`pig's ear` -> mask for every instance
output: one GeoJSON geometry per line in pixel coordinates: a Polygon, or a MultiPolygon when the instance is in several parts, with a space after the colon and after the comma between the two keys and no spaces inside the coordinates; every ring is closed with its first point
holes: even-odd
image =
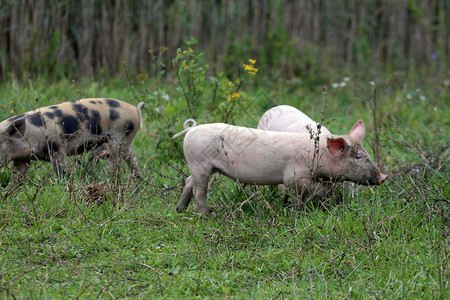
{"type": "Polygon", "coordinates": [[[350,136],[358,140],[358,141],[362,141],[363,138],[365,134],[365,125],[363,121],[362,120],[358,120],[351,130],[350,129],[349,136],[350,136]]]}
{"type": "Polygon", "coordinates": [[[25,133],[26,125],[26,116],[24,116],[20,118],[15,120],[5,127],[3,133],[10,138],[17,139],[21,139],[25,133]]]}
{"type": "Polygon", "coordinates": [[[327,148],[331,155],[335,156],[339,156],[344,154],[347,147],[346,141],[342,138],[327,138],[327,148]]]}

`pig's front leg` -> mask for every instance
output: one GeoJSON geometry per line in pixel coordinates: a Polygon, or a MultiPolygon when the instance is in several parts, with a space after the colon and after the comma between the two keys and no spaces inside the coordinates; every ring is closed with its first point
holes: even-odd
{"type": "Polygon", "coordinates": [[[59,179],[61,179],[67,172],[66,168],[67,162],[67,151],[66,147],[60,147],[55,157],[54,157],[52,162],[53,168],[59,179]]]}
{"type": "Polygon", "coordinates": [[[14,161],[14,171],[11,175],[10,182],[14,184],[17,184],[21,182],[23,178],[29,167],[29,161],[17,160],[19,161],[14,161]]]}
{"type": "Polygon", "coordinates": [[[108,157],[107,170],[109,174],[114,174],[118,169],[122,161],[126,162],[133,176],[140,178],[142,178],[142,175],[139,170],[138,161],[135,153],[132,149],[131,144],[126,140],[122,137],[113,137],[110,141],[108,146],[106,150],[102,152],[107,154],[108,157]]]}
{"type": "Polygon", "coordinates": [[[289,188],[291,192],[291,196],[290,197],[292,204],[296,209],[300,209],[303,203],[303,199],[309,194],[309,189],[308,185],[310,182],[310,178],[306,177],[302,178],[294,178],[286,180],[285,179],[284,185],[289,188]]]}

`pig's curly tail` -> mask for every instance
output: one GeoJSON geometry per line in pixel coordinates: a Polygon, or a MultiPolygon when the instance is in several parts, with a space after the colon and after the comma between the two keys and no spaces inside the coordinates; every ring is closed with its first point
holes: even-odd
{"type": "Polygon", "coordinates": [[[178,133],[173,136],[172,135],[172,139],[174,139],[184,134],[192,128],[196,126],[197,124],[197,122],[193,119],[188,119],[183,123],[184,130],[178,133]]]}

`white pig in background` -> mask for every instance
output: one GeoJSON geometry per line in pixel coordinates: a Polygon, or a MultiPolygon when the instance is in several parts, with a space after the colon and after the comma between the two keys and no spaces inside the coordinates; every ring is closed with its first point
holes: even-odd
{"type": "Polygon", "coordinates": [[[274,107],[265,112],[259,121],[257,129],[274,131],[285,132],[306,133],[310,133],[317,136],[320,126],[320,134],[330,134],[330,131],[324,126],[314,121],[305,114],[296,108],[288,105],[281,105],[274,107]]]}
{"type": "MultiPolygon", "coordinates": [[[[284,132],[290,132],[310,134],[314,138],[318,138],[322,134],[331,134],[327,128],[321,124],[314,121],[304,113],[296,108],[288,105],[279,105],[267,110],[260,119],[258,124],[257,129],[284,132]]],[[[333,195],[333,189],[334,185],[330,182],[310,182],[307,189],[304,191],[303,198],[313,197],[321,200],[326,197],[333,195]]],[[[336,193],[339,199],[343,198],[345,196],[337,188],[336,193]]],[[[342,191],[348,191],[348,187],[340,187],[342,191]]]]}
{"type": "Polygon", "coordinates": [[[221,123],[207,124],[186,128],[183,132],[187,132],[183,144],[184,154],[191,173],[186,182],[177,211],[180,212],[187,208],[194,194],[199,213],[208,213],[207,196],[208,183],[212,174],[217,172],[245,184],[272,185],[283,184],[291,189],[294,195],[294,205],[298,205],[295,196],[301,195],[303,191],[310,181],[331,180],[346,180],[365,185],[379,185],[388,177],[378,170],[362,147],[361,142],[365,133],[365,125],[360,119],[350,131],[348,135],[340,135],[322,134],[317,146],[309,134],[268,131],[230,125],[221,123]]]}

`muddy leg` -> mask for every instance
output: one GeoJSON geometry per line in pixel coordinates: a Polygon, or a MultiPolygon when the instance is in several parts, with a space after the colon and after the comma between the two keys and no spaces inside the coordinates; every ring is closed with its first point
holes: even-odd
{"type": "Polygon", "coordinates": [[[179,213],[188,208],[188,207],[193,195],[193,180],[192,176],[189,176],[187,179],[181,195],[181,199],[176,209],[179,213]]]}
{"type": "Polygon", "coordinates": [[[193,193],[194,193],[198,211],[201,214],[207,214],[209,213],[209,209],[207,203],[207,195],[208,183],[211,173],[206,173],[208,174],[203,174],[202,176],[196,177],[193,176],[193,182],[194,180],[193,189],[193,193]]]}
{"type": "Polygon", "coordinates": [[[57,153],[55,157],[52,161],[53,168],[59,179],[61,179],[66,173],[67,156],[67,152],[61,147],[57,153]]]}
{"type": "Polygon", "coordinates": [[[10,183],[15,184],[16,184],[20,183],[23,179],[23,178],[29,167],[29,161],[14,161],[14,165],[15,169],[13,173],[11,174],[10,183]]]}

